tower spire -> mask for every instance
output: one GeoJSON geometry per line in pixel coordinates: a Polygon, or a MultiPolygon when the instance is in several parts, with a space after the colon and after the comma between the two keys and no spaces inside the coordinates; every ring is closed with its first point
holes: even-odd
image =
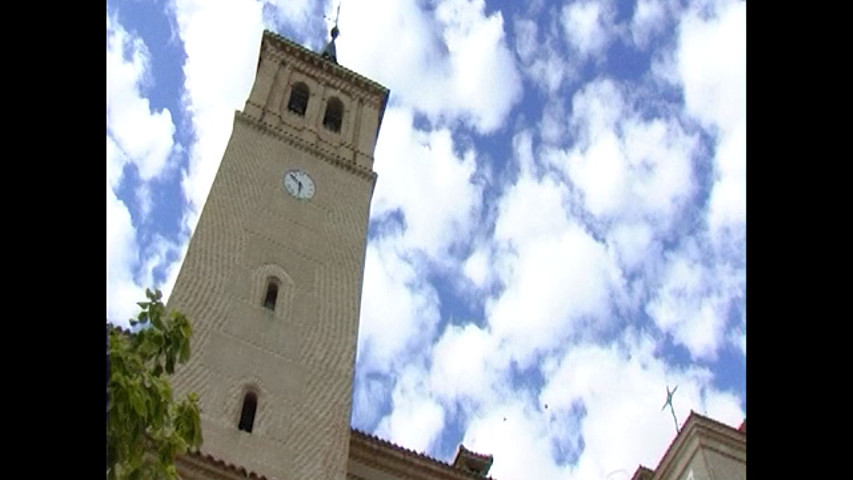
{"type": "Polygon", "coordinates": [[[341,3],[340,0],[337,9],[336,16],[334,20],[335,23],[330,32],[331,40],[327,44],[323,50],[321,56],[329,59],[336,63],[337,63],[336,52],[335,40],[340,32],[338,26],[338,20],[340,12],[340,5],[341,3]]]}

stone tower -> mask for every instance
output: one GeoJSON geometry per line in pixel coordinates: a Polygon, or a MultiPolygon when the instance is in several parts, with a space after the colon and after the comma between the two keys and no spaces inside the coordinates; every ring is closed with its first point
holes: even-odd
{"type": "Polygon", "coordinates": [[[194,325],[190,363],[177,369],[173,384],[177,394],[194,391],[200,395],[204,441],[201,451],[257,473],[280,479],[345,479],[347,466],[354,367],[370,201],[377,176],[372,169],[375,143],[388,96],[388,89],[337,64],[333,56],[317,54],[271,32],[264,31],[254,85],[242,112],[236,112],[231,136],[169,300],[169,307],[184,312],[194,325]]]}

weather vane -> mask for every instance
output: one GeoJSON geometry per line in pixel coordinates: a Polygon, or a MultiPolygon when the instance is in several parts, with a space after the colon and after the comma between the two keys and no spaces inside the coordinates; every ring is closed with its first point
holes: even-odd
{"type": "Polygon", "coordinates": [[[671,392],[667,384],[666,391],[667,389],[667,398],[665,403],[663,406],[661,412],[665,409],[668,404],[670,407],[675,425],[677,435],[679,432],[679,428],[675,413],[674,412],[674,408],[672,404],[672,397],[677,389],[678,388],[677,384],[671,392]]]}
{"type": "MultiPolygon", "coordinates": [[[[334,25],[331,30],[330,35],[331,35],[331,39],[322,52],[321,57],[328,58],[337,63],[336,52],[335,40],[340,32],[338,26],[338,22],[340,11],[341,1],[339,0],[336,15],[334,21],[334,25]]],[[[331,20],[328,16],[324,18],[331,20]]]]}
{"type": "Polygon", "coordinates": [[[337,27],[338,25],[338,21],[340,12],[341,2],[343,0],[339,0],[338,5],[336,12],[336,16],[334,20],[334,26],[337,27]]]}

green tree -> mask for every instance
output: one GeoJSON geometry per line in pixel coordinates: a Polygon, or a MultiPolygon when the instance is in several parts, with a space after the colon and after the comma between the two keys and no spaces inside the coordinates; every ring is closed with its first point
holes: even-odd
{"type": "Polygon", "coordinates": [[[135,333],[128,333],[116,328],[108,328],[107,445],[107,476],[109,480],[174,479],[178,478],[174,463],[176,456],[202,444],[198,398],[193,392],[181,401],[173,400],[169,377],[174,371],[176,363],[186,363],[190,354],[190,338],[192,330],[188,319],[178,311],[167,312],[161,300],[161,292],[146,290],[147,302],[138,302],[141,311],[131,325],[142,327],[135,333]]]}

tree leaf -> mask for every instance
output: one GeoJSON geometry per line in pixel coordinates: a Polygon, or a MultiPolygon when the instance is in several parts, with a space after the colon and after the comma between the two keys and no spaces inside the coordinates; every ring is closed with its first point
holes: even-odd
{"type": "Polygon", "coordinates": [[[130,402],[136,414],[144,418],[146,415],[145,402],[141,395],[138,391],[133,391],[129,396],[130,402]]]}
{"type": "Polygon", "coordinates": [[[130,324],[135,325],[149,323],[135,333],[128,333],[115,329],[109,331],[108,339],[107,426],[107,478],[113,480],[178,478],[174,462],[175,457],[201,444],[200,410],[197,403],[197,395],[192,394],[181,403],[173,401],[169,379],[163,372],[173,373],[178,360],[182,363],[189,358],[189,340],[192,330],[186,317],[178,312],[167,312],[161,300],[163,294],[158,290],[146,289],[146,296],[150,301],[137,303],[142,310],[130,324]]]}

